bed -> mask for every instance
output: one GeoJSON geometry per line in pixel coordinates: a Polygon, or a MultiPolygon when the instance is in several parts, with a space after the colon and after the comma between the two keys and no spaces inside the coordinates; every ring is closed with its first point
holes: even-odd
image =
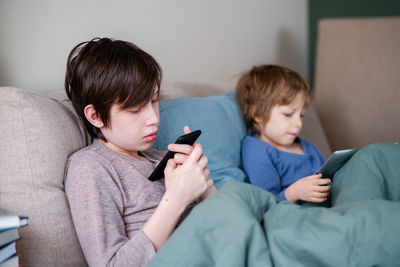
{"type": "Polygon", "coordinates": [[[369,145],[362,148],[340,169],[336,172],[332,180],[331,197],[323,204],[304,203],[300,205],[285,201],[281,202],[272,194],[247,183],[247,178],[240,165],[240,141],[248,132],[236,102],[234,92],[230,91],[219,95],[202,98],[188,98],[164,100],[160,104],[161,125],[155,147],[163,150],[175,137],[184,124],[188,124],[193,130],[200,129],[204,132],[199,139],[209,160],[209,169],[219,191],[193,209],[167,242],[150,262],[147,266],[397,266],[400,262],[400,150],[400,145],[388,142],[369,145]]]}

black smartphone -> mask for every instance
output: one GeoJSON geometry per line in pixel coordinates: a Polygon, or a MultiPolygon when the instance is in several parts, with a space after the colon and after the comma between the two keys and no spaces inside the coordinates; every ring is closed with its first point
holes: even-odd
{"type": "MultiPolygon", "coordinates": [[[[160,179],[164,177],[164,170],[166,166],[168,160],[174,157],[175,152],[168,151],[166,154],[156,167],[148,179],[151,181],[155,181],[160,179]]],[[[194,143],[200,135],[201,134],[201,130],[197,130],[190,133],[181,136],[174,142],[177,144],[184,144],[193,145],[194,143]]]]}

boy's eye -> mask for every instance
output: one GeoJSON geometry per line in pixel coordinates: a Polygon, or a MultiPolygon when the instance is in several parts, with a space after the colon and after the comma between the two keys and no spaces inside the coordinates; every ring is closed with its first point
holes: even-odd
{"type": "Polygon", "coordinates": [[[291,113],[284,113],[284,116],[289,117],[293,116],[292,115],[291,113]]]}
{"type": "Polygon", "coordinates": [[[140,112],[141,108],[137,108],[130,110],[130,113],[136,114],[140,112]]]}

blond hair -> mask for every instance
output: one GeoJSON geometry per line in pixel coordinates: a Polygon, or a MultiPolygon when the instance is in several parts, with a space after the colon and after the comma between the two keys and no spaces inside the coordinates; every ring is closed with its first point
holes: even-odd
{"type": "Polygon", "coordinates": [[[261,133],[260,125],[254,119],[256,116],[262,118],[263,125],[268,122],[272,108],[277,105],[289,105],[299,94],[303,94],[304,108],[308,106],[312,99],[312,93],[310,88],[306,81],[296,72],[288,68],[276,65],[261,65],[253,67],[250,71],[245,72],[240,78],[236,86],[236,97],[242,110],[245,121],[247,125],[257,136],[261,133]]]}

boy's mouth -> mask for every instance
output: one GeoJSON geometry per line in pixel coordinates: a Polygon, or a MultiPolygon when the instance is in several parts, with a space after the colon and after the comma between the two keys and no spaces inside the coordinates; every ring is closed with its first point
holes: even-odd
{"type": "Polygon", "coordinates": [[[155,131],[150,134],[144,137],[145,140],[150,142],[155,140],[157,137],[157,131],[155,131]]]}

